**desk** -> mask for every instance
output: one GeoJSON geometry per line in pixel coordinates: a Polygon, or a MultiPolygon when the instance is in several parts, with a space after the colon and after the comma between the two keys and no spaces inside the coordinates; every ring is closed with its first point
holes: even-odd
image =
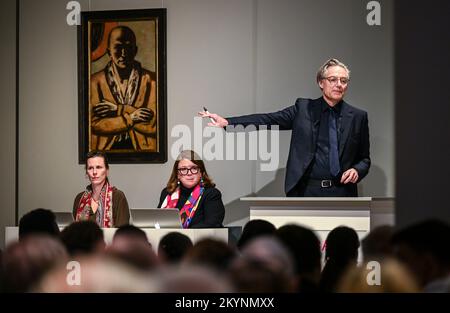
{"type": "Polygon", "coordinates": [[[272,223],[277,227],[290,223],[295,223],[306,226],[314,230],[322,242],[331,230],[338,226],[344,225],[353,228],[358,234],[360,238],[364,237],[370,230],[379,225],[384,224],[394,224],[394,208],[395,200],[391,198],[353,197],[320,197],[316,198],[298,197],[245,197],[239,199],[243,202],[247,203],[250,209],[250,220],[255,219],[261,219],[266,220],[272,223]]]}
{"type": "MultiPolygon", "coordinates": [[[[141,228],[147,235],[149,241],[152,245],[155,250],[157,249],[160,239],[165,235],[170,232],[179,232],[189,237],[192,241],[194,243],[198,241],[203,238],[208,237],[214,238],[228,242],[228,228],[195,229],[157,229],[141,228]]],[[[9,243],[18,239],[18,227],[5,227],[5,247],[9,243]]],[[[109,245],[112,241],[113,236],[117,228],[103,228],[105,242],[109,245]]]]}

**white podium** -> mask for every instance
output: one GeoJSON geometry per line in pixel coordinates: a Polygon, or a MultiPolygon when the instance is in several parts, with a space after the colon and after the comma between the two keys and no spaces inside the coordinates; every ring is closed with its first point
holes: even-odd
{"type": "Polygon", "coordinates": [[[318,198],[296,197],[245,197],[239,199],[243,202],[247,203],[250,209],[250,220],[257,219],[261,219],[266,220],[272,223],[277,227],[290,223],[294,223],[306,226],[314,230],[322,241],[323,241],[331,230],[338,226],[344,225],[353,228],[361,239],[373,228],[382,224],[394,224],[394,206],[395,200],[391,198],[351,197],[330,197],[318,198]]]}
{"type": "MultiPolygon", "coordinates": [[[[214,238],[228,242],[228,228],[219,228],[197,229],[157,229],[141,228],[147,235],[147,237],[152,246],[155,251],[157,250],[160,239],[165,235],[170,232],[179,232],[189,237],[192,241],[194,243],[198,241],[203,238],[207,237],[214,238]]],[[[5,227],[5,247],[9,243],[18,239],[18,227],[5,227]]],[[[109,245],[112,241],[113,236],[117,228],[103,228],[105,243],[109,245]]]]}

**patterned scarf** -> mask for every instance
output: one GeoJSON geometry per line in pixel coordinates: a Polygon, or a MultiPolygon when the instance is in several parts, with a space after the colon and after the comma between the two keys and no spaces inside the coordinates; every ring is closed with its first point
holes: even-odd
{"type": "Polygon", "coordinates": [[[135,99],[137,94],[138,87],[141,67],[139,62],[134,62],[130,75],[128,79],[126,88],[125,92],[122,92],[119,81],[120,78],[117,72],[116,66],[110,61],[107,66],[106,76],[107,82],[114,97],[117,100],[118,104],[127,105],[133,105],[135,99]]]}
{"type": "MultiPolygon", "coordinates": [[[[204,191],[204,187],[201,181],[199,185],[198,183],[191,193],[188,199],[183,206],[179,211],[183,228],[188,228],[194,216],[201,199],[202,195],[204,191]]],[[[180,187],[177,188],[172,194],[168,194],[165,199],[161,207],[162,208],[176,208],[179,199],[180,193],[180,187]]]]}
{"type": "MultiPolygon", "coordinates": [[[[96,212],[96,222],[100,227],[105,228],[109,228],[113,226],[112,204],[112,198],[113,188],[107,181],[103,187],[101,191],[99,200],[99,204],[98,208],[96,212]]],[[[91,209],[92,189],[91,185],[89,185],[81,198],[77,209],[76,216],[76,221],[81,221],[89,219],[91,209]]]]}

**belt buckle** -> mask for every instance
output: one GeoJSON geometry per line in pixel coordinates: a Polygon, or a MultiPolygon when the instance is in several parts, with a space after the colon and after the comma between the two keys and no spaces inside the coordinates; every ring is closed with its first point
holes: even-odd
{"type": "Polygon", "coordinates": [[[321,183],[321,187],[324,188],[328,188],[332,186],[332,181],[330,180],[322,180],[321,183]]]}

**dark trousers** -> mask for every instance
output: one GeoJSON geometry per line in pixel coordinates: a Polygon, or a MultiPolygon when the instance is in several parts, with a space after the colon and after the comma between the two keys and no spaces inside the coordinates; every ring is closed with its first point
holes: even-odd
{"type": "Polygon", "coordinates": [[[358,197],[357,185],[352,183],[344,184],[346,185],[337,183],[330,187],[324,187],[313,185],[308,184],[306,180],[300,180],[300,182],[291,190],[287,193],[287,197],[358,197]]]}

